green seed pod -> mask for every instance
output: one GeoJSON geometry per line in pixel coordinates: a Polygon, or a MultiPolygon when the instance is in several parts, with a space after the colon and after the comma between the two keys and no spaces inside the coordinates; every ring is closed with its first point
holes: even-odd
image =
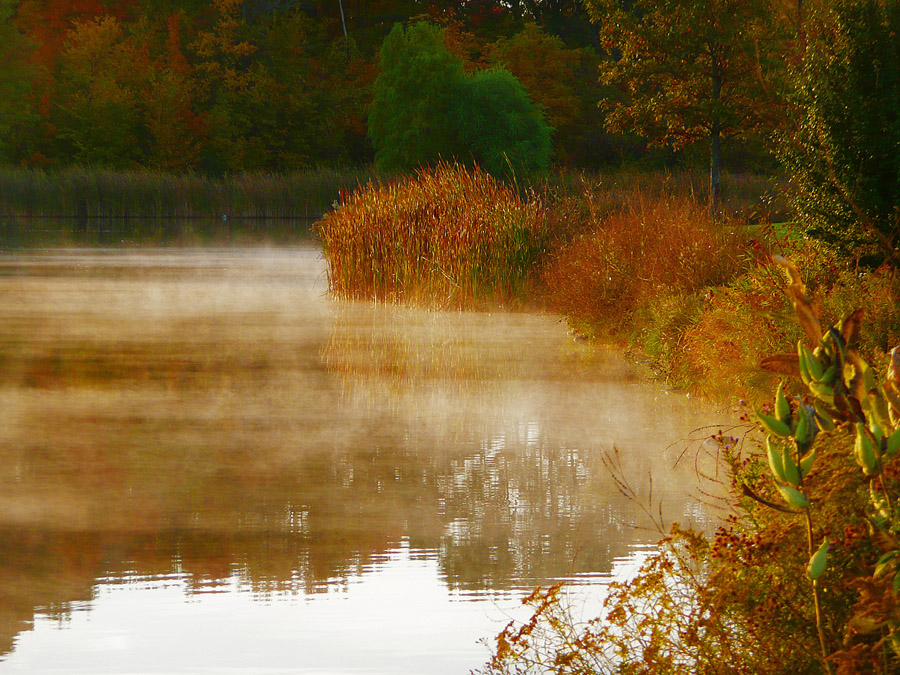
{"type": "Polygon", "coordinates": [[[893,426],[900,426],[900,392],[896,387],[898,386],[892,381],[888,381],[882,387],[882,392],[888,404],[889,416],[890,421],[893,426]]]}
{"type": "Polygon", "coordinates": [[[784,470],[784,456],[781,448],[775,445],[772,441],[772,437],[768,436],[766,442],[767,458],[770,469],[775,479],[780,482],[788,482],[784,470]]]}
{"type": "Polygon", "coordinates": [[[900,385],[900,347],[896,347],[891,350],[889,364],[886,375],[888,380],[900,385]]]}
{"type": "Polygon", "coordinates": [[[814,552],[809,561],[807,568],[808,577],[812,580],[817,579],[823,575],[826,570],[827,564],[828,539],[826,537],[818,549],[814,552]]]}
{"type": "Polygon", "coordinates": [[[900,429],[896,429],[888,438],[887,441],[887,445],[885,453],[887,456],[891,456],[897,453],[898,450],[900,450],[900,429]]]}
{"type": "Polygon", "coordinates": [[[896,549],[887,552],[882,555],[876,563],[875,568],[874,575],[876,578],[882,575],[886,571],[896,564],[896,559],[898,552],[896,549]]]}
{"type": "Polygon", "coordinates": [[[826,384],[815,381],[811,381],[808,386],[811,392],[819,399],[829,404],[833,403],[834,397],[834,387],[826,384]]]}
{"type": "Polygon", "coordinates": [[[775,436],[787,437],[791,436],[791,430],[788,425],[781,421],[766,415],[756,410],[755,411],[756,415],[764,427],[771,433],[777,435],[775,436]]]}
{"type": "Polygon", "coordinates": [[[813,430],[809,416],[805,408],[801,405],[798,411],[796,427],[794,433],[795,442],[799,448],[803,448],[811,442],[813,437],[813,430]]]}
{"type": "Polygon", "coordinates": [[[801,477],[805,477],[809,472],[817,456],[817,452],[813,451],[802,458],[800,462],[799,466],[801,477]]]}
{"type": "Polygon", "coordinates": [[[884,435],[881,427],[873,416],[869,421],[869,429],[872,433],[875,440],[874,447],[880,448],[881,442],[884,437],[884,435]]]}
{"type": "Polygon", "coordinates": [[[802,363],[805,362],[805,366],[811,380],[820,380],[824,371],[822,364],[813,352],[801,341],[798,345],[798,355],[802,363]]]}
{"type": "Polygon", "coordinates": [[[814,405],[816,413],[816,422],[820,429],[824,431],[829,431],[833,430],[837,427],[834,423],[832,414],[834,411],[829,410],[825,402],[818,399],[814,401],[814,405]]]}
{"type": "Polygon", "coordinates": [[[825,369],[821,377],[816,380],[818,382],[822,384],[829,385],[833,385],[836,380],[837,370],[836,365],[832,365],[825,369]]]}
{"type": "Polygon", "coordinates": [[[783,382],[779,382],[776,392],[775,399],[775,408],[776,418],[780,421],[786,424],[790,424],[791,414],[791,406],[784,393],[783,388],[783,382]]]}
{"type": "Polygon", "coordinates": [[[801,378],[804,384],[808,386],[813,379],[808,367],[804,350],[804,346],[801,340],[798,344],[798,361],[801,378]]]}
{"type": "Polygon", "coordinates": [[[780,492],[782,497],[791,505],[800,509],[806,509],[809,505],[809,500],[801,491],[791,486],[776,483],[776,487],[780,492]]]}
{"type": "Polygon", "coordinates": [[[872,440],[869,437],[863,424],[858,422],[856,425],[856,438],[854,446],[854,454],[857,462],[863,470],[866,475],[870,476],[879,474],[878,460],[872,440]]]}
{"type": "Polygon", "coordinates": [[[785,481],[794,487],[799,486],[801,479],[801,475],[799,467],[795,462],[790,449],[785,449],[782,453],[785,481]]]}

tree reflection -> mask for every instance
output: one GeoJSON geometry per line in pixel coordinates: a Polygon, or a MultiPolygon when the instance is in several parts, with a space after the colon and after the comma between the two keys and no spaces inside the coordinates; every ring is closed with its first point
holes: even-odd
{"type": "MultiPolygon", "coordinates": [[[[1,281],[0,316],[16,317],[0,324],[0,404],[8,421],[0,431],[0,653],[11,651],[16,634],[32,625],[37,612],[64,620],[73,607],[90,602],[99,583],[180,575],[191,594],[220,590],[237,580],[241,588],[258,595],[323,592],[364,573],[402,542],[438,560],[448,588],[463,591],[504,591],[582,572],[603,573],[636,542],[655,540],[657,533],[635,530],[636,513],[603,470],[600,452],[604,425],[627,413],[642,443],[654,428],[683,426],[684,410],[622,388],[636,379],[627,372],[602,381],[583,375],[596,371],[561,336],[554,322],[523,315],[440,314],[350,304],[332,307],[290,289],[291,278],[253,279],[261,295],[234,293],[197,308],[196,291],[212,292],[206,277],[177,279],[176,301],[148,310],[144,300],[154,291],[145,271],[126,273],[110,285],[84,272],[61,284],[12,276],[1,281]]],[[[656,477],[668,487],[676,516],[693,504],[683,488],[684,472],[656,477]]],[[[639,477],[660,456],[635,445],[627,461],[639,477]]],[[[632,431],[607,440],[630,442],[632,431]]]]}

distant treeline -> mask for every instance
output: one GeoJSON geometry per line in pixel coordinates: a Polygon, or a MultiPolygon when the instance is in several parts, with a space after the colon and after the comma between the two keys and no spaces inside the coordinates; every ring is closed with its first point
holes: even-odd
{"type": "Polygon", "coordinates": [[[597,105],[598,38],[580,2],[420,2],[409,0],[189,0],[184,2],[137,0],[0,0],[0,161],[37,168],[82,165],[121,169],[144,168],[217,174],[253,171],[288,172],[308,166],[369,165],[374,155],[367,133],[367,117],[382,41],[396,23],[422,17],[446,27],[448,46],[473,70],[501,64],[519,78],[555,128],[556,160],[561,163],[587,165],[620,159],[628,144],[604,133],[597,105]]]}

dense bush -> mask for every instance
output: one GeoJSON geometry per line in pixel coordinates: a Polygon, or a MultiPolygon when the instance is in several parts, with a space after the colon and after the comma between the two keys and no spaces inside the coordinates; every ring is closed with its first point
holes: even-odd
{"type": "Polygon", "coordinates": [[[617,340],[628,336],[655,360],[658,368],[664,371],[672,368],[684,330],[694,322],[710,289],[727,283],[746,270],[751,262],[749,237],[737,221],[711,219],[706,205],[688,194],[678,196],[636,187],[617,204],[600,199],[589,208],[587,229],[555,254],[545,274],[549,304],[567,316],[574,327],[587,335],[617,340]]]}

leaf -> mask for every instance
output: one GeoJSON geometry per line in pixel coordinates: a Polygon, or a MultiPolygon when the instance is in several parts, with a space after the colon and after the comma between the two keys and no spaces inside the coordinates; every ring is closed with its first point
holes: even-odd
{"type": "Polygon", "coordinates": [[[784,269],[790,282],[786,292],[797,314],[800,325],[810,342],[815,345],[819,343],[823,333],[820,321],[811,301],[806,294],[806,290],[801,278],[799,270],[791,261],[781,256],[774,256],[772,261],[784,269]]]}
{"type": "Polygon", "coordinates": [[[853,347],[858,339],[862,318],[865,312],[864,308],[858,308],[844,319],[842,323],[841,332],[844,341],[848,349],[853,347]]]}
{"type": "Polygon", "coordinates": [[[800,373],[798,357],[796,353],[786,353],[767,357],[761,360],[760,365],[761,369],[773,373],[788,376],[799,377],[800,373]]]}

